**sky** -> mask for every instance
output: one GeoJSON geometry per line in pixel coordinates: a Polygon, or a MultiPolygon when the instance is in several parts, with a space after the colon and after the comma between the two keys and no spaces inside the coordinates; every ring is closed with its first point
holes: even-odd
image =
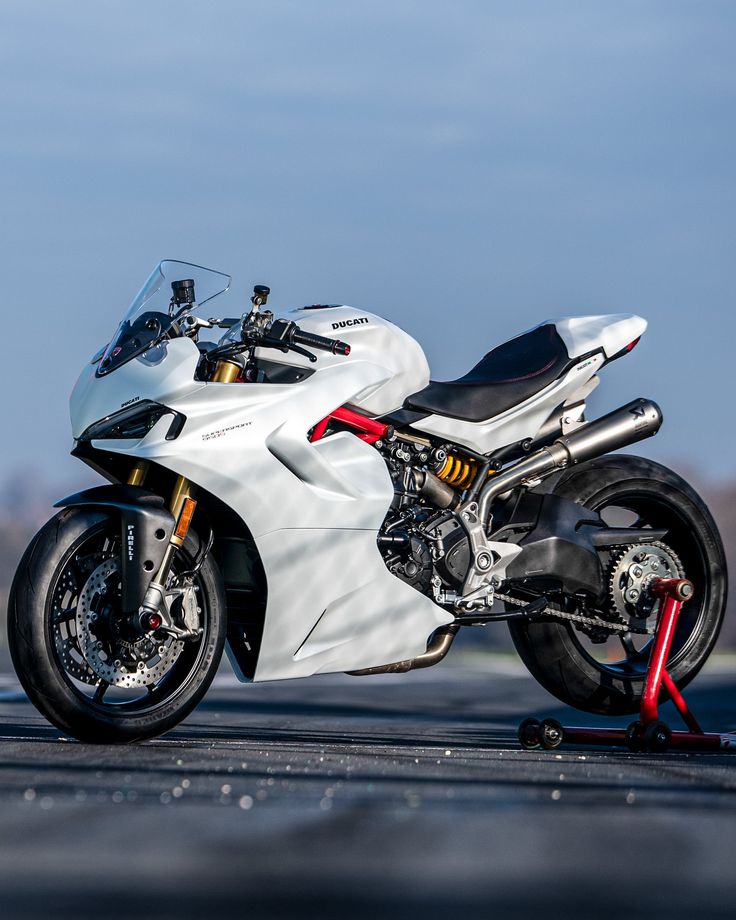
{"type": "Polygon", "coordinates": [[[235,277],[221,313],[238,315],[254,282],[270,284],[274,307],[339,301],[385,315],[422,342],[436,380],[459,377],[493,346],[549,318],[573,314],[635,312],[649,319],[649,330],[632,354],[602,371],[602,383],[588,404],[592,416],[644,395],[660,402],[666,419],[660,435],[636,449],[679,470],[722,481],[736,476],[734,272],[736,268],[736,3],[692,0],[513,0],[361,0],[196,0],[65,0],[1,0],[0,19],[0,260],[4,324],[1,382],[5,398],[0,477],[29,472],[62,485],[86,474],[71,457],[67,399],[82,366],[109,338],[133,296],[157,260],[174,257],[226,271],[235,277]]]}

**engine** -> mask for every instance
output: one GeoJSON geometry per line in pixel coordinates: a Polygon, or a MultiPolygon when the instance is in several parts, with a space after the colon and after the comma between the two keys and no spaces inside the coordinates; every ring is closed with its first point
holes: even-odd
{"type": "Polygon", "coordinates": [[[394,498],[389,512],[379,534],[378,544],[390,571],[419,591],[440,600],[445,591],[457,591],[463,584],[470,561],[470,549],[467,535],[453,510],[459,503],[461,491],[471,485],[478,469],[477,461],[462,454],[452,445],[433,446],[428,440],[397,432],[392,439],[375,443],[386,461],[394,486],[394,498]]]}

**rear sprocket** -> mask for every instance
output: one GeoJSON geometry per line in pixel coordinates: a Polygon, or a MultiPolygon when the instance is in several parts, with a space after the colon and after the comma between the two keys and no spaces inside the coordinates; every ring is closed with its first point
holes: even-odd
{"type": "Polygon", "coordinates": [[[648,544],[632,544],[618,551],[614,556],[610,565],[609,594],[612,610],[623,623],[629,623],[637,627],[644,626],[655,610],[658,602],[649,589],[652,582],[658,578],[682,578],[685,574],[684,567],[675,552],[664,543],[656,541],[648,544]]]}

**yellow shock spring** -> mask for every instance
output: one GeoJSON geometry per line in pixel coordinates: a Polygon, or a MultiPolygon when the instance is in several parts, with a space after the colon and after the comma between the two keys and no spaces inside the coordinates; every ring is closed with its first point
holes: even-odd
{"type": "Polygon", "coordinates": [[[466,489],[472,484],[478,469],[477,462],[469,458],[463,458],[449,454],[440,470],[436,472],[438,478],[459,489],[466,489]]]}

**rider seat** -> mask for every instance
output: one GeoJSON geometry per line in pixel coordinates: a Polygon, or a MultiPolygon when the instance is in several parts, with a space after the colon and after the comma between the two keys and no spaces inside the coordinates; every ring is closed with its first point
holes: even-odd
{"type": "Polygon", "coordinates": [[[544,324],[501,345],[491,351],[464,376],[455,381],[443,382],[431,381],[427,387],[407,398],[404,404],[406,408],[471,422],[480,422],[496,416],[533,396],[558,378],[571,363],[566,347],[553,324],[544,324]]]}

